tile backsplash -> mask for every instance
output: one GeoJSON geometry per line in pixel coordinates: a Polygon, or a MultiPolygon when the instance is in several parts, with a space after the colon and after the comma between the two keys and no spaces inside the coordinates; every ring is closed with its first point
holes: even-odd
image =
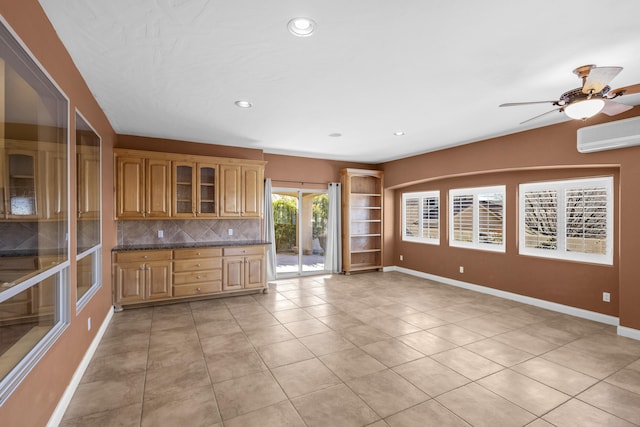
{"type": "Polygon", "coordinates": [[[261,240],[261,219],[229,219],[219,220],[213,219],[211,220],[169,220],[117,221],[118,245],[160,244],[173,243],[236,241],[261,240]],[[158,237],[160,229],[163,234],[163,238],[158,237]],[[229,229],[233,230],[233,234],[229,236],[229,229]]]}

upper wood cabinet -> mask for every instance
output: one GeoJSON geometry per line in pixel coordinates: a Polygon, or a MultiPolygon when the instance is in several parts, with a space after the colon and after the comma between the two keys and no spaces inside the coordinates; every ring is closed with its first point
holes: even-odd
{"type": "Polygon", "coordinates": [[[170,218],[171,184],[171,164],[170,160],[151,158],[123,156],[116,158],[116,218],[121,219],[144,218],[170,218]]]}
{"type": "MultiPolygon", "coordinates": [[[[96,147],[90,146],[78,146],[77,159],[77,188],[78,218],[99,218],[100,208],[100,192],[95,190],[100,188],[100,153],[95,150],[96,147]]],[[[55,168],[55,158],[48,163],[53,163],[55,168]]]]}
{"type": "Polygon", "coordinates": [[[38,169],[38,155],[37,151],[17,149],[6,149],[5,165],[6,175],[4,178],[5,192],[4,200],[5,204],[4,211],[5,217],[11,219],[36,219],[38,216],[39,206],[38,194],[41,194],[38,190],[39,185],[37,173],[38,169]]]}
{"type": "Polygon", "coordinates": [[[241,217],[258,218],[262,217],[264,167],[265,161],[245,160],[122,149],[115,149],[116,186],[116,219],[192,218],[228,218],[241,217]]]}
{"type": "Polygon", "coordinates": [[[230,164],[221,164],[220,169],[221,183],[220,216],[227,217],[261,217],[262,213],[263,193],[263,179],[264,171],[263,166],[230,164]]]}
{"type": "Polygon", "coordinates": [[[207,218],[205,217],[214,218],[218,216],[217,207],[217,165],[213,164],[192,162],[173,161],[173,188],[174,202],[172,210],[172,217],[192,218],[194,217],[207,218]]]}

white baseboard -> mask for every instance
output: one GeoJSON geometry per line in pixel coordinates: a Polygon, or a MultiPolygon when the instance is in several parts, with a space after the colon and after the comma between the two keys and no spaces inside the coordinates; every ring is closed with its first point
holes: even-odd
{"type": "Polygon", "coordinates": [[[395,267],[386,267],[384,271],[395,271],[439,282],[446,284],[519,302],[562,313],[610,325],[618,326],[618,334],[633,338],[635,333],[636,339],[640,339],[640,331],[629,328],[624,328],[619,326],[619,319],[616,317],[582,309],[552,302],[496,289],[422,272],[401,267],[393,266],[395,267]],[[627,335],[620,333],[620,329],[625,329],[627,335]]]}
{"type": "Polygon", "coordinates": [[[83,376],[114,314],[114,310],[112,307],[108,312],[97,333],[76,370],[70,382],[57,405],[47,424],[47,427],[57,427],[60,423],[83,376]]]}
{"type": "Polygon", "coordinates": [[[631,338],[636,340],[640,340],[640,330],[622,326],[618,326],[617,330],[617,334],[624,337],[631,338]]]}

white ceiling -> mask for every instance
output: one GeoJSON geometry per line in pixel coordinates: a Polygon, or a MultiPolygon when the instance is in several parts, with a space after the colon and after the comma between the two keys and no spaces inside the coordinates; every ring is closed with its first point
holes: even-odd
{"type": "MultiPolygon", "coordinates": [[[[562,113],[554,113],[523,126],[518,123],[553,108],[551,104],[498,108],[504,102],[555,100],[565,91],[581,85],[571,70],[585,64],[624,66],[624,70],[611,83],[612,88],[640,83],[640,1],[634,0],[487,0],[481,1],[359,0],[40,0],[43,8],[117,133],[256,148],[272,153],[377,163],[567,120],[562,113]],[[305,38],[294,37],[287,31],[287,21],[298,16],[310,16],[319,25],[315,34],[305,38]],[[240,109],[233,104],[242,98],[253,103],[252,109],[240,109]],[[406,136],[393,136],[394,131],[405,131],[406,136]]],[[[620,98],[630,105],[640,104],[638,94],[620,98]]]]}

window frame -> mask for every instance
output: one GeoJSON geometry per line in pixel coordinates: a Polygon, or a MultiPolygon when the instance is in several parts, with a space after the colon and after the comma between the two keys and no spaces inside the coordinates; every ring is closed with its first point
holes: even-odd
{"type": "MultiPolygon", "coordinates": [[[[66,215],[66,247],[60,247],[67,258],[58,264],[19,282],[9,288],[0,292],[0,303],[34,287],[45,280],[54,276],[58,276],[56,283],[56,321],[51,328],[4,377],[0,377],[0,406],[2,406],[21,383],[49,350],[68,327],[71,319],[70,312],[70,261],[69,252],[70,248],[69,233],[71,222],[70,214],[66,215]]],[[[4,18],[0,14],[0,32],[8,36],[10,40],[0,40],[0,43],[9,42],[8,48],[14,51],[21,61],[21,65],[27,70],[35,74],[32,78],[46,85],[51,85],[65,102],[66,119],[65,144],[67,166],[66,171],[66,212],[70,212],[71,201],[69,196],[71,192],[70,171],[70,132],[71,126],[70,99],[4,18]]]]}
{"type": "Polygon", "coordinates": [[[402,210],[401,214],[402,228],[402,240],[404,241],[436,245],[440,245],[441,231],[440,233],[441,219],[441,205],[440,190],[430,190],[432,191],[412,192],[402,193],[402,210]],[[436,199],[437,203],[437,224],[438,238],[426,237],[423,236],[424,206],[424,199],[436,199]],[[418,226],[419,236],[411,236],[407,235],[407,223],[406,212],[407,214],[406,204],[408,199],[417,199],[419,200],[418,205],[418,226]]]}
{"type": "Polygon", "coordinates": [[[448,216],[449,224],[448,229],[449,233],[448,238],[450,247],[474,249],[495,252],[506,253],[506,185],[497,185],[495,186],[477,187],[453,189],[449,189],[448,200],[449,213],[448,216]],[[500,244],[491,243],[487,243],[480,240],[480,218],[479,211],[480,203],[479,196],[485,194],[492,194],[490,193],[502,195],[502,211],[501,230],[502,240],[500,244]],[[458,196],[467,196],[472,197],[472,242],[455,240],[454,199],[458,196]]]}
{"type": "Polygon", "coordinates": [[[607,265],[613,265],[614,204],[614,176],[603,176],[599,177],[581,178],[549,181],[525,183],[519,184],[519,217],[518,221],[519,249],[519,255],[540,257],[552,259],[607,265]],[[606,237],[605,241],[606,249],[605,254],[569,251],[566,248],[566,190],[577,190],[602,186],[606,192],[606,237]],[[556,249],[550,249],[532,248],[525,245],[526,232],[525,219],[525,194],[534,191],[557,191],[556,214],[556,239],[557,245],[556,249]]]}
{"type": "MultiPolygon", "coordinates": [[[[82,252],[76,254],[76,264],[87,256],[92,256],[92,284],[82,297],[76,299],[76,316],[98,291],[102,286],[102,225],[103,221],[102,212],[102,189],[103,175],[102,171],[103,167],[102,146],[102,138],[84,115],[79,112],[77,108],[75,109],[76,116],[80,116],[85,123],[95,134],[99,140],[99,159],[100,163],[98,193],[99,191],[99,216],[98,220],[99,228],[99,243],[82,252]]],[[[79,219],[76,220],[76,240],[78,235],[77,232],[79,219]]],[[[76,176],[79,167],[76,160],[76,176]]],[[[76,191],[76,203],[78,203],[78,191],[76,191]]],[[[77,139],[74,146],[78,147],[77,139]]],[[[75,128],[77,131],[77,120],[75,128]]],[[[76,287],[77,285],[77,274],[76,276],[76,287]]],[[[78,181],[75,186],[78,187],[78,181]]],[[[78,157],[76,152],[76,159],[78,157]]]]}

